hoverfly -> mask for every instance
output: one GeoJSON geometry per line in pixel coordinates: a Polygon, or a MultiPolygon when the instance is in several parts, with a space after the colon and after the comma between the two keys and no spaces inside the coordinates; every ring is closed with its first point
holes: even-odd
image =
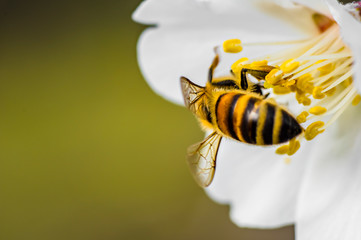
{"type": "Polygon", "coordinates": [[[259,85],[248,86],[247,73],[260,80],[264,79],[265,77],[274,67],[268,65],[258,69],[253,69],[245,68],[240,73],[240,81],[233,79],[227,79],[217,80],[213,78],[213,73],[219,62],[219,54],[215,51],[216,55],[209,69],[208,76],[208,81],[204,87],[195,84],[185,77],[180,78],[182,92],[183,94],[185,105],[197,118],[204,129],[213,131],[212,133],[201,142],[193,145],[188,149],[188,161],[193,175],[197,183],[202,187],[206,187],[210,185],[213,179],[215,172],[217,154],[222,138],[225,137],[245,143],[263,146],[279,144],[287,142],[302,133],[303,129],[293,116],[285,109],[281,106],[263,96],[261,88],[259,85]]]}

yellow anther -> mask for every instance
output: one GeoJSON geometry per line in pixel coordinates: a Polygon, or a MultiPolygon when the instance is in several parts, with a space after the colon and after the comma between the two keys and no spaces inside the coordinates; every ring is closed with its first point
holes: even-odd
{"type": "Polygon", "coordinates": [[[282,155],[288,153],[289,149],[289,146],[287,145],[282,145],[284,146],[280,146],[280,147],[276,149],[276,154],[282,155]]]}
{"type": "Polygon", "coordinates": [[[311,99],[305,96],[304,97],[302,101],[302,104],[305,106],[309,106],[311,103],[311,99]]]}
{"type": "Polygon", "coordinates": [[[274,86],[273,91],[275,94],[280,94],[278,95],[287,94],[291,92],[291,90],[289,88],[280,86],[274,86]]]}
{"type": "Polygon", "coordinates": [[[335,94],[336,90],[336,88],[334,87],[332,88],[325,92],[325,93],[327,96],[331,96],[335,94]]]}
{"type": "Polygon", "coordinates": [[[318,86],[313,89],[313,93],[312,94],[314,99],[321,99],[325,97],[325,94],[321,91],[323,91],[322,87],[318,86]]]}
{"type": "Polygon", "coordinates": [[[297,78],[298,80],[305,81],[311,81],[312,79],[312,75],[309,73],[305,74],[304,74],[297,78]]]}
{"type": "Polygon", "coordinates": [[[318,121],[309,125],[305,131],[305,139],[309,141],[316,137],[319,134],[325,131],[323,130],[325,129],[321,130],[319,129],[324,126],[324,122],[320,121],[318,121]]]}
{"type": "Polygon", "coordinates": [[[297,91],[295,96],[297,101],[298,101],[298,103],[302,104],[306,106],[307,106],[311,104],[311,99],[307,97],[305,93],[301,91],[297,91]]]}
{"type": "Polygon", "coordinates": [[[309,112],[312,114],[317,115],[321,115],[325,113],[326,111],[327,113],[327,109],[321,106],[316,106],[311,108],[310,107],[309,112]]]}
{"type": "Polygon", "coordinates": [[[223,48],[224,52],[231,53],[237,53],[241,52],[243,48],[242,49],[241,40],[239,39],[230,39],[223,42],[223,48]]]}
{"type": "Polygon", "coordinates": [[[274,69],[272,70],[266,75],[265,80],[267,82],[270,84],[275,85],[281,82],[283,74],[281,73],[283,72],[277,69],[274,69]]]}
{"type": "Polygon", "coordinates": [[[282,86],[286,87],[291,92],[295,92],[297,89],[296,82],[293,78],[292,80],[290,80],[282,84],[282,86]]]}
{"type": "Polygon", "coordinates": [[[291,90],[289,91],[296,92],[297,91],[297,87],[296,84],[294,84],[289,86],[285,85],[291,90]]]}
{"type": "Polygon", "coordinates": [[[296,83],[297,82],[293,79],[291,80],[290,80],[285,83],[284,84],[285,87],[291,87],[295,85],[296,83]]]}
{"type": "Polygon", "coordinates": [[[266,60],[262,60],[260,61],[255,61],[250,64],[251,67],[262,66],[264,66],[268,64],[268,61],[266,60]]]}
{"type": "Polygon", "coordinates": [[[313,94],[313,91],[314,87],[313,83],[308,82],[305,87],[306,88],[304,88],[306,93],[313,94]]]}
{"type": "Polygon", "coordinates": [[[295,154],[300,147],[300,142],[298,140],[294,139],[292,139],[291,141],[290,139],[289,146],[288,150],[287,155],[291,156],[291,155],[295,154]]]}
{"type": "Polygon", "coordinates": [[[314,87],[312,81],[311,83],[312,77],[310,74],[305,74],[297,79],[297,85],[296,83],[297,88],[303,91],[311,94],[313,93],[313,89],[314,87]]]}
{"type": "Polygon", "coordinates": [[[297,152],[297,151],[300,147],[300,142],[298,140],[294,139],[293,139],[288,143],[290,144],[281,146],[280,147],[276,149],[276,154],[277,154],[281,155],[286,154],[290,156],[297,152]]]}
{"type": "Polygon", "coordinates": [[[265,81],[263,87],[267,89],[275,87],[273,85],[268,83],[268,82],[265,81]]]}
{"type": "Polygon", "coordinates": [[[354,105],[354,106],[359,104],[361,100],[361,96],[359,94],[357,95],[356,95],[352,101],[352,105],[354,105]]]}
{"type": "Polygon", "coordinates": [[[310,114],[306,111],[303,111],[303,112],[299,114],[296,118],[296,119],[298,123],[302,123],[306,122],[307,116],[310,114]]]}
{"type": "Polygon", "coordinates": [[[330,63],[317,69],[318,70],[320,71],[321,75],[323,75],[327,74],[331,72],[335,69],[335,65],[334,63],[330,63]]]}
{"type": "Polygon", "coordinates": [[[299,67],[300,63],[296,61],[293,60],[295,59],[290,59],[282,63],[280,67],[283,72],[285,73],[289,73],[295,70],[299,67]]]}
{"type": "Polygon", "coordinates": [[[342,82],[342,84],[345,88],[351,85],[353,81],[352,77],[350,77],[348,78],[342,82]]]}
{"type": "Polygon", "coordinates": [[[280,69],[280,66],[278,65],[274,65],[272,66],[276,68],[274,69],[280,69]]]}
{"type": "Polygon", "coordinates": [[[235,72],[236,76],[242,69],[244,67],[243,63],[249,60],[247,59],[249,58],[244,57],[238,60],[234,63],[231,66],[231,68],[234,74],[235,72]]]}

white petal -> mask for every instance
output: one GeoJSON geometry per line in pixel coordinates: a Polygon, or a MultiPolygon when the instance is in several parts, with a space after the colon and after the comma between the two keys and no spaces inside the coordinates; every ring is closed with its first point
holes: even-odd
{"type": "Polygon", "coordinates": [[[355,72],[353,78],[357,89],[361,94],[361,22],[357,20],[347,11],[346,11],[344,7],[335,0],[327,0],[327,2],[334,19],[336,20],[340,27],[341,31],[341,35],[345,43],[349,46],[352,51],[355,60],[354,64],[354,68],[355,72]]]}
{"type": "MultiPolygon", "coordinates": [[[[207,77],[208,69],[213,59],[214,55],[213,48],[227,39],[234,38],[240,38],[245,42],[256,42],[270,40],[275,41],[289,39],[293,36],[262,35],[251,31],[247,32],[239,30],[236,31],[232,28],[213,28],[167,27],[162,27],[155,29],[149,29],[144,32],[138,42],[138,61],[143,74],[145,78],[153,90],[167,99],[176,103],[183,103],[182,99],[179,80],[180,76],[184,76],[190,79],[194,82],[200,85],[205,85],[207,77]]],[[[251,56],[263,54],[265,49],[275,49],[268,47],[260,48],[250,47],[242,52],[243,56],[251,56]]],[[[221,66],[217,69],[230,69],[230,64],[240,57],[239,55],[233,55],[226,58],[221,58],[221,66]]]]}
{"type": "Polygon", "coordinates": [[[305,179],[300,196],[297,212],[297,217],[296,232],[297,240],[350,240],[361,239],[361,232],[360,228],[361,218],[361,158],[360,154],[361,144],[361,110],[360,106],[357,107],[351,106],[337,123],[330,127],[322,134],[313,140],[318,148],[314,153],[309,160],[309,168],[306,169],[305,179]]]}
{"type": "MultiPolygon", "coordinates": [[[[324,0],[288,0],[301,5],[306,6],[315,11],[327,16],[330,16],[330,12],[327,6],[327,5],[324,0]]],[[[288,1],[285,0],[282,1],[288,1]]]]}
{"type": "Polygon", "coordinates": [[[361,2],[350,2],[352,3],[348,3],[342,6],[345,8],[346,12],[347,11],[353,15],[356,19],[356,20],[361,21],[361,13],[360,15],[361,2]]]}
{"type": "Polygon", "coordinates": [[[286,157],[275,154],[275,147],[266,147],[252,146],[228,140],[221,143],[220,151],[218,156],[217,167],[214,180],[210,187],[206,190],[209,195],[218,202],[230,204],[231,208],[231,218],[238,226],[245,227],[270,228],[293,224],[295,220],[295,211],[299,188],[307,161],[308,150],[311,146],[302,144],[300,151],[290,158],[293,160],[288,164],[284,162],[286,157]]]}
{"type": "MultiPolygon", "coordinates": [[[[298,9],[290,12],[284,11],[278,6],[266,4],[262,9],[277,9],[273,16],[267,15],[262,12],[246,12],[246,5],[238,9],[225,5],[230,12],[217,14],[212,10],[208,10],[200,17],[194,9],[185,8],[179,3],[186,0],[167,1],[159,0],[150,0],[145,2],[135,14],[136,19],[144,22],[161,21],[160,27],[147,29],[142,35],[138,44],[138,60],[143,74],[153,90],[167,99],[176,103],[182,103],[179,81],[180,76],[184,76],[201,85],[206,82],[208,68],[214,56],[213,49],[216,45],[220,45],[224,40],[232,38],[239,38],[246,42],[278,41],[305,38],[317,31],[310,19],[309,12],[298,9]],[[154,19],[150,20],[151,12],[161,2],[168,15],[157,12],[164,8],[158,8],[154,19]],[[175,24],[176,19],[181,18],[192,19],[192,24],[183,22],[175,24]],[[169,24],[166,20],[167,16],[179,16],[173,18],[169,24]],[[304,16],[300,18],[293,18],[293,15],[304,16]],[[295,21],[284,21],[285,17],[295,21]],[[308,26],[313,26],[308,28],[308,32],[304,29],[308,26]],[[188,13],[187,17],[183,15],[186,11],[188,13]],[[304,27],[297,28],[293,24],[304,27]]],[[[247,53],[254,55],[264,53],[262,48],[257,49],[247,53]]],[[[230,59],[236,60],[237,55],[230,59]]],[[[226,64],[224,69],[230,69],[226,64]]],[[[242,54],[247,54],[246,49],[242,54]]]]}
{"type": "Polygon", "coordinates": [[[148,1],[143,1],[133,14],[132,17],[135,21],[146,24],[162,24],[170,25],[181,22],[185,22],[189,19],[197,18],[201,18],[205,15],[209,14],[206,4],[199,1],[189,0],[147,0],[148,1]]]}
{"type": "Polygon", "coordinates": [[[132,17],[135,21],[146,24],[156,24],[160,26],[167,25],[185,24],[190,25],[201,23],[210,25],[217,24],[221,21],[224,23],[243,27],[268,31],[273,30],[277,32],[290,29],[291,28],[302,29],[307,32],[311,31],[313,23],[307,16],[308,13],[302,9],[289,9],[285,12],[284,4],[276,5],[274,0],[203,0],[148,0],[142,2],[133,14],[132,17]]]}

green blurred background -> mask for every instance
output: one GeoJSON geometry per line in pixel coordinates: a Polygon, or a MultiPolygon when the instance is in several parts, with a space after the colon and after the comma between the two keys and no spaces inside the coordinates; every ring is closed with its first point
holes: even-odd
{"type": "Polygon", "coordinates": [[[185,161],[186,147],[204,137],[192,115],[184,108],[171,104],[153,93],[140,74],[136,59],[136,42],[144,27],[133,22],[130,16],[140,1],[36,1],[0,0],[0,239],[8,240],[23,239],[51,240],[64,239],[232,239],[293,239],[293,227],[276,230],[239,229],[230,222],[227,207],[212,202],[194,182],[188,171],[185,161]]]}

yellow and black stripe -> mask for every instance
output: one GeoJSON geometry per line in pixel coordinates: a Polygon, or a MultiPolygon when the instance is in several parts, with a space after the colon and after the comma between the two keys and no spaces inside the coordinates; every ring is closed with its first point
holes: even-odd
{"type": "Polygon", "coordinates": [[[257,96],[245,93],[233,92],[227,92],[218,96],[220,97],[215,101],[214,114],[215,118],[214,123],[223,134],[239,141],[259,145],[269,145],[287,142],[302,132],[302,128],[292,115],[282,108],[257,96]]]}

